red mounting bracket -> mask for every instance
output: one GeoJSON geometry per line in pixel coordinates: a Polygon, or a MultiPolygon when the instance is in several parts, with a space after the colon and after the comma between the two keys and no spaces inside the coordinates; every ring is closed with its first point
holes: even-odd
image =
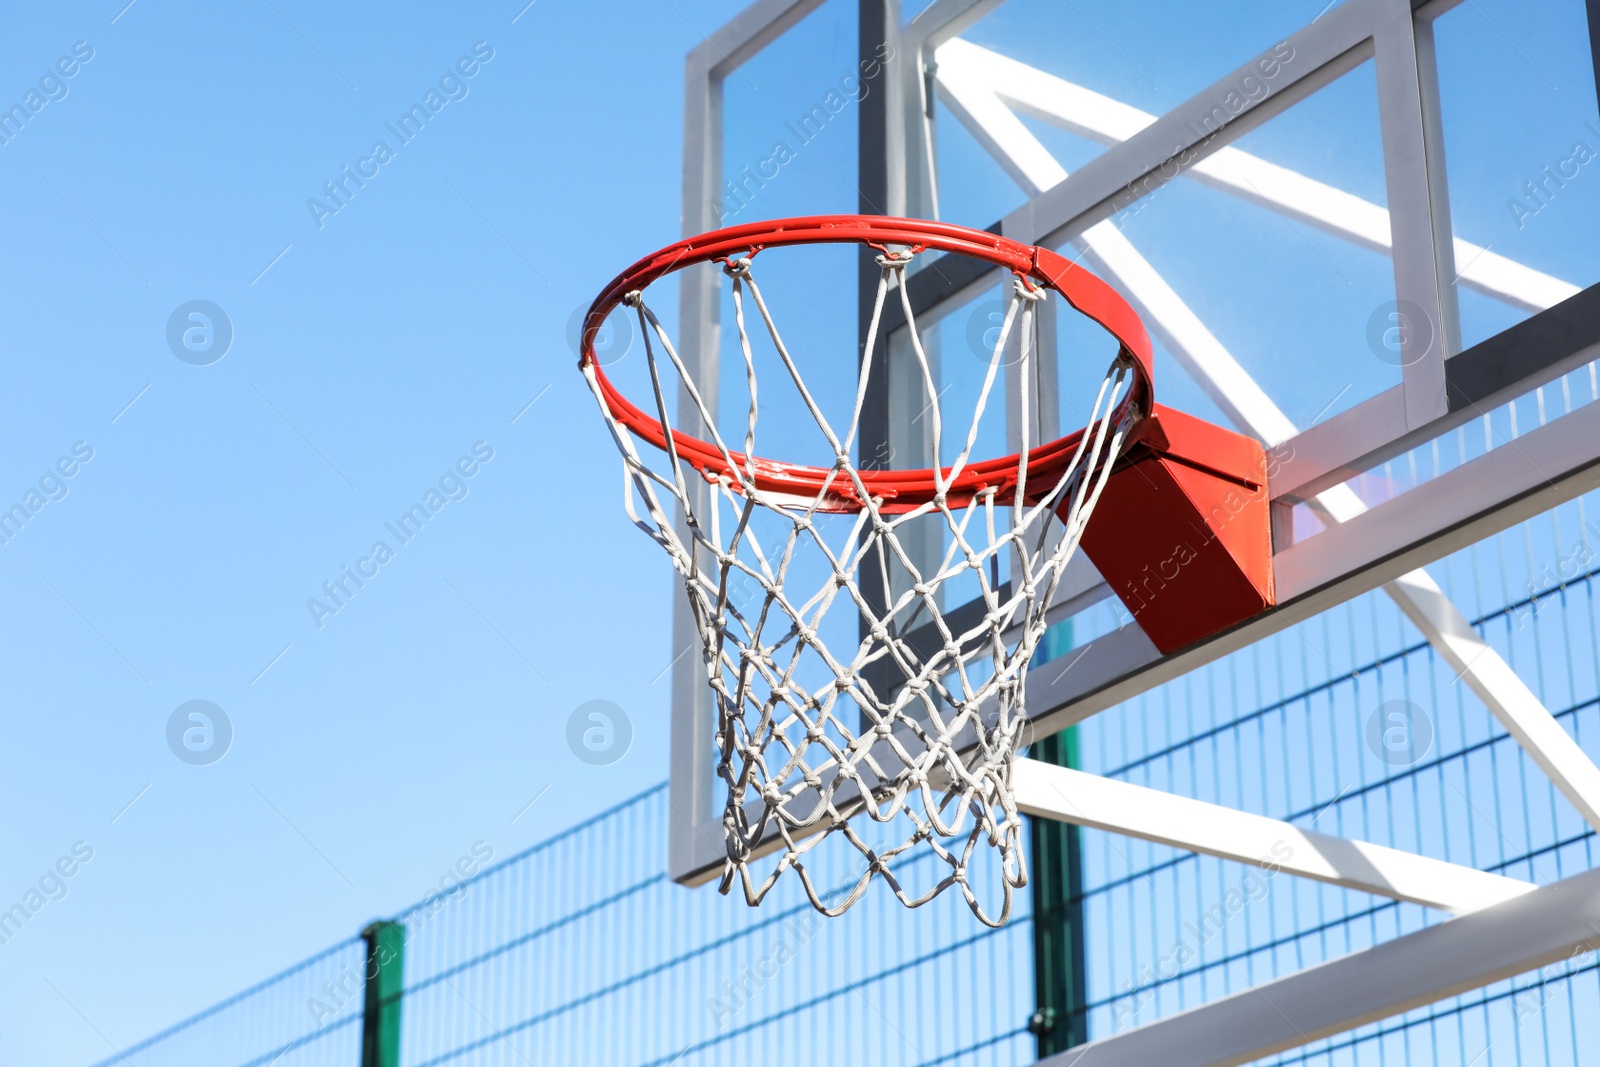
{"type": "Polygon", "coordinates": [[[1116,465],[1082,538],[1081,547],[1157,648],[1166,655],[1269,610],[1275,604],[1269,500],[1264,449],[1257,441],[1156,403],[1137,431],[1139,440],[1116,465]]]}

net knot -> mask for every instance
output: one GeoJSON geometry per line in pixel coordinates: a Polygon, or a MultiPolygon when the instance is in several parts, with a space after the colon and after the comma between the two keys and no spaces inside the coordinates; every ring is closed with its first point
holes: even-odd
{"type": "Polygon", "coordinates": [[[1036,302],[1045,298],[1048,292],[1045,288],[1035,285],[1023,278],[1017,276],[1013,281],[1014,292],[1019,299],[1024,299],[1032,302],[1036,302]]]}
{"type": "Polygon", "coordinates": [[[737,259],[729,258],[721,260],[723,270],[729,277],[738,278],[748,275],[751,265],[751,259],[747,257],[737,259]]]}
{"type": "Polygon", "coordinates": [[[629,307],[634,308],[639,308],[642,304],[642,292],[636,289],[628,291],[622,298],[622,302],[629,307]]]}
{"type": "Polygon", "coordinates": [[[912,261],[914,254],[910,250],[900,252],[891,252],[875,257],[877,264],[885,270],[902,270],[912,261]]]}

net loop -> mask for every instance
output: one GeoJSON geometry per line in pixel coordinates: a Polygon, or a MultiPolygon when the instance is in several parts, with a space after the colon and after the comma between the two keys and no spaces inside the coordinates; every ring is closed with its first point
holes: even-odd
{"type": "Polygon", "coordinates": [[[1034,285],[1021,276],[1013,278],[1013,291],[1017,297],[1032,302],[1038,302],[1048,297],[1048,290],[1040,286],[1034,285]]]}

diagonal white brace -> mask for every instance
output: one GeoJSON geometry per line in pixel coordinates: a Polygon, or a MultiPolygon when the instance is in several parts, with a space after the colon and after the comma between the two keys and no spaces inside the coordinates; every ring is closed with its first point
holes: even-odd
{"type": "Polygon", "coordinates": [[[1462,682],[1468,685],[1575,808],[1589,826],[1600,829],[1600,769],[1511,667],[1480,635],[1425,571],[1413,571],[1384,586],[1396,603],[1446,660],[1462,682]]]}
{"type": "Polygon", "coordinates": [[[1348,888],[1457,913],[1474,911],[1535,891],[1534,884],[1387,847],[1314,832],[1286,822],[1034,760],[1024,758],[1015,763],[1013,785],[1018,809],[1026,814],[1117,833],[1230,860],[1257,865],[1348,888]]]}

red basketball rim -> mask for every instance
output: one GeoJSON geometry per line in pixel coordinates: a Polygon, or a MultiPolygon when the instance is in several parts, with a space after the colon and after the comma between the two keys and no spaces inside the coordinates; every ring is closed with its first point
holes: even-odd
{"type": "MultiPolygon", "coordinates": [[[[748,223],[684,239],[636,262],[611,282],[592,304],[584,320],[579,367],[594,376],[598,389],[615,418],[637,436],[664,450],[669,431],[677,454],[711,480],[730,477],[736,488],[744,474],[745,456],[728,450],[738,470],[730,469],[722,451],[712,443],[663,427],[660,420],[636,407],[614,387],[595,358],[594,341],[606,317],[622,303],[626,295],[690,265],[752,255],[768,247],[831,243],[858,243],[882,250],[898,245],[917,251],[931,249],[979,258],[1061,294],[1070,305],[1115,336],[1134,369],[1134,381],[1119,405],[1118,419],[1131,407],[1143,417],[1153,405],[1152,357],[1148,334],[1134,310],[1100,278],[1048,249],[1023,244],[995,234],[946,223],[881,216],[836,215],[748,223]]],[[[827,489],[824,511],[856,511],[865,506],[849,478],[833,468],[815,467],[753,457],[755,487],[767,493],[813,499],[827,489]]],[[[859,470],[858,477],[886,514],[911,510],[936,497],[936,475],[948,477],[947,469],[859,470]]],[[[966,465],[946,491],[949,507],[966,507],[979,493],[994,490],[997,503],[1011,503],[1021,461],[1020,453],[966,465]]],[[[1072,460],[1085,431],[1081,429],[1029,451],[1026,502],[1033,503],[1051,490],[1072,460]]]]}

